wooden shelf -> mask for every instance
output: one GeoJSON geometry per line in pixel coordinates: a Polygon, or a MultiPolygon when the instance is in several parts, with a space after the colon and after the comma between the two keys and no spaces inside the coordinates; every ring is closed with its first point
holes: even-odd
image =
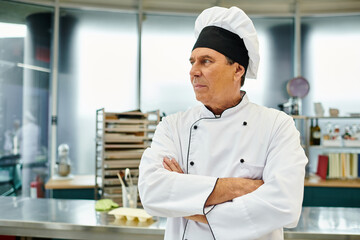
{"type": "Polygon", "coordinates": [[[68,179],[50,179],[45,185],[45,189],[80,189],[95,188],[95,176],[93,175],[75,175],[74,178],[68,179]]]}
{"type": "Polygon", "coordinates": [[[118,159],[141,159],[144,149],[139,149],[141,150],[135,149],[137,150],[126,150],[118,151],[120,150],[114,151],[110,151],[104,152],[104,158],[105,160],[118,159]]]}
{"type": "Polygon", "coordinates": [[[297,119],[307,119],[308,117],[307,116],[299,115],[291,115],[292,118],[297,119]]]}
{"type": "Polygon", "coordinates": [[[103,164],[105,169],[111,169],[134,168],[138,168],[140,163],[140,159],[120,159],[118,160],[112,160],[104,161],[104,163],[103,164]]]}
{"type": "Polygon", "coordinates": [[[320,181],[316,183],[311,182],[310,183],[308,179],[305,179],[305,187],[335,187],[356,188],[360,188],[360,180],[359,178],[357,179],[347,179],[341,180],[343,179],[338,179],[320,180],[320,181]]]}
{"type": "Polygon", "coordinates": [[[105,144],[104,147],[106,149],[144,149],[150,146],[150,144],[144,144],[140,143],[142,144],[105,144]]]}
{"type": "Polygon", "coordinates": [[[117,116],[115,117],[120,116],[138,116],[144,118],[145,118],[149,115],[147,113],[143,113],[137,110],[134,111],[122,112],[121,113],[117,112],[106,112],[105,116],[117,116]]]}
{"type": "Polygon", "coordinates": [[[107,119],[106,118],[105,123],[122,124],[151,124],[155,121],[150,121],[146,119],[107,119]]]}
{"type": "Polygon", "coordinates": [[[121,127],[107,128],[105,128],[105,132],[114,133],[118,133],[116,132],[123,133],[142,132],[146,131],[145,126],[146,125],[141,126],[127,125],[122,125],[121,127]]]}

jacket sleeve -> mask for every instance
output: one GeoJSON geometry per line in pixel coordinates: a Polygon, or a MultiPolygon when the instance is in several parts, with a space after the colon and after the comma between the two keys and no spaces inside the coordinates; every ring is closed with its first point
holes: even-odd
{"type": "Polygon", "coordinates": [[[268,147],[266,164],[263,173],[263,178],[264,184],[255,191],[249,194],[236,198],[232,201],[217,205],[206,216],[213,234],[216,239],[257,239],[277,229],[296,226],[300,216],[302,205],[304,184],[305,166],[307,162],[307,158],[300,144],[300,137],[292,119],[284,114],[280,113],[277,120],[274,125],[268,147]]]}
{"type": "Polygon", "coordinates": [[[139,181],[138,185],[140,198],[144,208],[148,213],[154,216],[173,217],[180,217],[198,214],[203,214],[203,210],[206,200],[213,190],[217,180],[215,177],[193,175],[187,174],[181,174],[165,170],[162,164],[164,157],[175,158],[178,162],[181,155],[178,151],[173,139],[175,127],[175,122],[171,123],[168,116],[158,125],[152,141],[151,147],[144,151],[139,168],[139,181]]]}

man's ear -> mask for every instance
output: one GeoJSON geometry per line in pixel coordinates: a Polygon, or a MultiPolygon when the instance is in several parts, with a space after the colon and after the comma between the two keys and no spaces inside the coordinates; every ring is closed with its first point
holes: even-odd
{"type": "Polygon", "coordinates": [[[236,68],[234,76],[235,79],[234,80],[242,82],[241,81],[242,76],[245,74],[245,68],[241,65],[237,63],[236,64],[236,68]]]}

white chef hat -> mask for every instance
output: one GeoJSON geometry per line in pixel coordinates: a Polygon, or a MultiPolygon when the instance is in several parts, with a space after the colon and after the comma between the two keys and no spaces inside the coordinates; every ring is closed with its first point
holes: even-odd
{"type": "Polygon", "coordinates": [[[197,39],[193,49],[200,47],[207,47],[215,50],[230,58],[241,65],[246,69],[246,78],[256,78],[260,58],[259,53],[259,45],[256,31],[252,22],[248,16],[240,9],[236,7],[227,8],[219,7],[212,7],[204,10],[197,18],[195,24],[195,36],[197,39]]]}

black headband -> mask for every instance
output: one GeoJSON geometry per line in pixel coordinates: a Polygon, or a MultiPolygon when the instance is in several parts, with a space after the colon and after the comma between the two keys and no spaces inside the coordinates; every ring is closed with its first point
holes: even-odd
{"type": "Polygon", "coordinates": [[[244,67],[246,72],[248,66],[249,60],[248,52],[246,48],[243,40],[236,34],[220,27],[214,26],[208,26],[203,28],[193,48],[193,50],[196,48],[203,47],[213,49],[229,58],[238,63],[244,67]]]}

